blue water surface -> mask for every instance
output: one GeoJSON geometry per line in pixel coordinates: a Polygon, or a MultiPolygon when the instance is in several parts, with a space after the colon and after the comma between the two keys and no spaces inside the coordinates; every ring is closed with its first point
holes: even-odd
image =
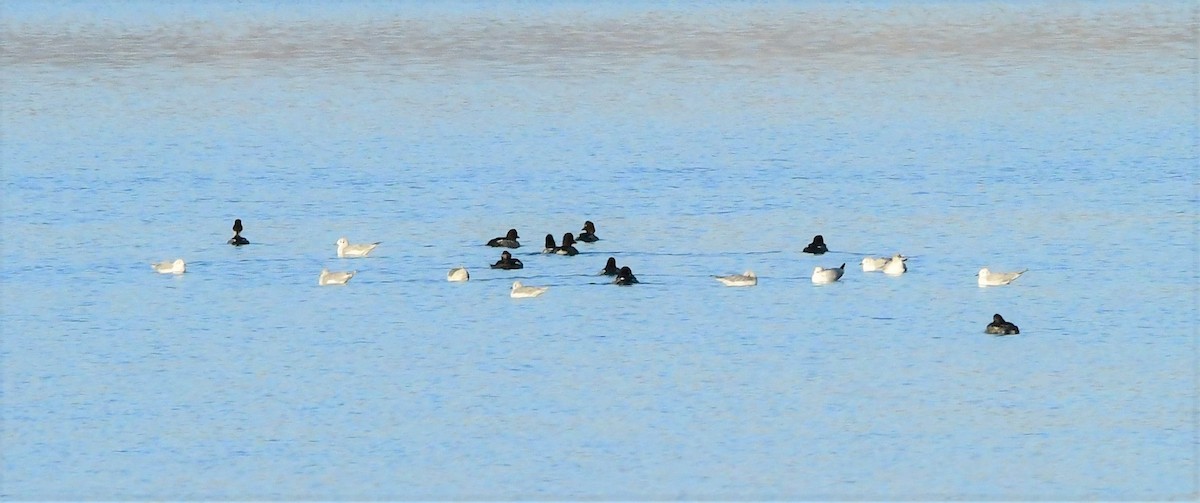
{"type": "Polygon", "coordinates": [[[0,499],[618,499],[1194,499],[1198,497],[1198,349],[1197,8],[1193,2],[710,2],[688,5],[629,2],[17,2],[0,6],[0,162],[3,244],[0,259],[0,499]],[[578,233],[585,220],[595,221],[600,240],[572,257],[539,255],[544,234],[578,233]],[[490,270],[500,251],[482,244],[514,227],[521,232],[523,271],[490,270]],[[862,257],[908,255],[909,273],[896,277],[860,271],[862,257]],[[596,275],[610,255],[634,270],[642,284],[623,289],[596,275]],[[1006,287],[978,288],[974,274],[982,267],[1030,271],[1006,287]],[[337,259],[334,241],[383,243],[368,259],[337,259]],[[992,337],[982,331],[995,312],[1020,325],[1020,336],[992,337]],[[712,278],[751,269],[761,278],[754,288],[726,288],[712,278]],[[345,287],[318,287],[320,269],[358,271],[345,287]],[[811,270],[846,263],[840,283],[815,287],[811,270]],[[513,280],[551,288],[537,299],[509,299],[513,280]],[[182,257],[189,267],[182,276],[153,274],[150,263],[182,257]],[[226,246],[234,218],[242,218],[249,247],[226,246]],[[819,257],[800,252],[815,234],[823,234],[832,251],[819,257]],[[446,271],[461,264],[472,272],[468,283],[445,282],[446,271]]]}

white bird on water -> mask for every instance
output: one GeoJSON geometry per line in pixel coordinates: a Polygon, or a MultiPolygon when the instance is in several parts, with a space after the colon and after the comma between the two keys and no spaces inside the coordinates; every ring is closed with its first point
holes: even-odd
{"type": "Polygon", "coordinates": [[[742,274],[738,274],[723,276],[716,276],[716,279],[727,286],[738,287],[753,286],[757,284],[757,276],[753,271],[747,270],[742,274]]]}
{"type": "Polygon", "coordinates": [[[469,274],[468,270],[464,267],[457,267],[450,270],[447,275],[447,281],[454,282],[464,282],[469,280],[469,274]]]}
{"type": "Polygon", "coordinates": [[[530,298],[539,296],[546,292],[549,287],[543,287],[525,286],[519,281],[513,281],[510,297],[515,298],[530,298]]]}
{"type": "Polygon", "coordinates": [[[1027,271],[1028,269],[1016,272],[992,272],[986,267],[980,269],[977,275],[978,277],[977,281],[979,287],[996,286],[1006,285],[1014,281],[1027,271]]]}
{"type": "Polygon", "coordinates": [[[861,264],[863,272],[870,272],[881,271],[885,265],[889,262],[889,259],[885,257],[867,257],[862,260],[861,264]]]}
{"type": "Polygon", "coordinates": [[[895,254],[883,267],[881,271],[885,274],[892,275],[903,275],[907,270],[906,262],[907,258],[899,254],[895,254]]]}
{"type": "Polygon", "coordinates": [[[164,274],[183,274],[186,269],[184,259],[180,258],[173,261],[167,261],[151,264],[156,273],[164,274]]]}
{"type": "Polygon", "coordinates": [[[368,244],[350,244],[346,237],[338,238],[337,245],[337,254],[338,258],[350,258],[365,257],[381,243],[379,242],[368,244]]]}
{"type": "Polygon", "coordinates": [[[829,284],[837,281],[843,276],[845,268],[845,262],[840,267],[827,269],[819,266],[815,268],[811,279],[814,284],[829,284]]]}
{"type": "Polygon", "coordinates": [[[356,273],[356,271],[342,272],[331,272],[323,268],[320,274],[318,283],[320,286],[335,285],[345,285],[356,273]]]}

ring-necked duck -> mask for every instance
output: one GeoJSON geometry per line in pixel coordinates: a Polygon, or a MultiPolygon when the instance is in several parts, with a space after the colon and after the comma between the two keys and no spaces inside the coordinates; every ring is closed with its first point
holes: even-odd
{"type": "Polygon", "coordinates": [[[603,270],[598,274],[609,276],[614,276],[618,275],[620,271],[617,267],[615,257],[609,257],[603,270]]]}
{"type": "Polygon", "coordinates": [[[994,314],[992,323],[988,324],[985,330],[985,333],[997,335],[1008,335],[1019,334],[1019,328],[1014,324],[1005,320],[1000,314],[994,314]]]}
{"type": "Polygon", "coordinates": [[[243,229],[242,221],[236,218],[232,228],[234,235],[228,242],[229,245],[240,246],[250,244],[248,240],[240,235],[243,229]]]}
{"type": "Polygon", "coordinates": [[[598,241],[599,239],[595,234],[595,227],[593,221],[586,221],[582,228],[582,231],[577,238],[580,242],[590,243],[598,241]]]}
{"type": "Polygon", "coordinates": [[[552,234],[547,234],[545,238],[545,243],[544,248],[542,251],[543,254],[553,254],[557,252],[559,248],[555,243],[554,238],[552,234]]]}
{"type": "Polygon", "coordinates": [[[819,254],[827,253],[828,249],[825,243],[822,235],[816,235],[810,244],[806,246],[802,251],[806,253],[819,254]]]}
{"type": "Polygon", "coordinates": [[[613,282],[615,285],[628,286],[639,282],[632,272],[630,267],[624,265],[620,270],[613,282]]]}
{"type": "Polygon", "coordinates": [[[520,244],[517,240],[520,238],[516,229],[510,229],[504,237],[500,237],[494,238],[487,242],[487,246],[513,248],[519,248],[520,244]]]}
{"type": "Polygon", "coordinates": [[[519,259],[513,258],[508,251],[503,251],[500,260],[490,266],[492,269],[507,269],[505,270],[519,269],[523,269],[523,264],[519,259]]]}
{"type": "Polygon", "coordinates": [[[568,232],[562,237],[562,243],[558,248],[555,253],[561,255],[573,256],[578,254],[578,250],[573,246],[575,242],[574,236],[568,232]]]}

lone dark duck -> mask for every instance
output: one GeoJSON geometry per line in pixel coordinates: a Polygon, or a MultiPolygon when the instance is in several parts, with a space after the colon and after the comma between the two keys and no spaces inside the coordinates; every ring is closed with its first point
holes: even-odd
{"type": "Polygon", "coordinates": [[[984,333],[996,335],[1014,335],[1020,333],[1019,328],[1014,324],[1005,320],[999,313],[993,315],[993,322],[988,324],[984,333]]]}
{"type": "Polygon", "coordinates": [[[817,254],[817,255],[826,253],[828,249],[825,243],[822,235],[815,235],[811,243],[806,246],[802,251],[806,253],[817,254]]]}
{"type": "Polygon", "coordinates": [[[250,244],[249,240],[239,234],[243,231],[243,225],[241,219],[235,219],[232,229],[234,232],[234,236],[227,243],[234,246],[241,246],[250,244]]]}

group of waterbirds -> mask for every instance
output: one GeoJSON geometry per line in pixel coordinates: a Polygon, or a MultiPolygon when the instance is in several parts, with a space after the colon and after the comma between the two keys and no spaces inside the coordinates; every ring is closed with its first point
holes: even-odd
{"type": "MultiPolygon", "coordinates": [[[[181,257],[172,261],[168,261],[153,263],[152,267],[155,272],[162,274],[182,274],[186,272],[186,263],[181,257]]],[[[235,234],[228,240],[227,244],[238,246],[246,245],[250,243],[245,237],[241,236],[241,233],[244,229],[241,219],[235,219],[232,229],[235,234]]]]}
{"type": "MultiPolygon", "coordinates": [[[[585,221],[580,234],[565,233],[560,244],[555,243],[553,234],[546,234],[542,253],[573,256],[579,253],[574,246],[575,242],[593,243],[599,240],[595,233],[596,229],[593,221],[585,221]]],[[[882,272],[887,275],[898,276],[907,272],[907,257],[895,253],[892,257],[866,257],[860,262],[863,272],[882,272]]],[[[343,236],[336,241],[336,254],[338,258],[357,258],[366,257],[382,243],[351,243],[343,236]]],[[[977,273],[977,284],[981,287],[1000,286],[1010,284],[1027,271],[1007,272],[994,272],[985,267],[977,273]]],[[[614,277],[612,283],[624,286],[639,283],[629,266],[617,267],[615,257],[609,257],[605,266],[599,274],[614,277]]],[[[835,283],[844,276],[846,263],[835,268],[815,267],[811,277],[812,283],[820,285],[835,283]]],[[[318,278],[318,286],[346,285],[358,271],[330,271],[323,267],[318,278]]],[[[716,280],[727,286],[745,287],[758,285],[758,277],[753,271],[748,270],[741,274],[715,276],[716,280]]],[[[993,322],[987,325],[985,333],[997,335],[1019,334],[1019,327],[994,313],[993,322]]],[[[549,286],[528,286],[514,280],[510,293],[511,298],[530,298],[540,296],[548,290],[549,286]]],[[[505,235],[488,240],[486,246],[516,249],[520,247],[518,231],[513,227],[505,235]]],[[[180,258],[172,261],[152,263],[153,271],[162,274],[182,274],[186,272],[186,262],[180,258]]],[[[503,250],[499,260],[491,265],[493,269],[512,270],[524,268],[524,264],[507,250],[503,250]]],[[[819,256],[829,251],[822,235],[816,235],[802,251],[819,256]]],[[[241,219],[235,219],[232,229],[234,234],[227,243],[234,246],[250,245],[249,240],[240,234],[244,229],[241,219]]],[[[447,274],[447,280],[453,282],[469,281],[470,275],[466,267],[454,267],[447,274]]]]}
{"type": "MultiPolygon", "coordinates": [[[[541,253],[568,256],[575,256],[580,252],[574,246],[577,242],[592,243],[599,241],[593,221],[585,221],[578,236],[570,232],[564,234],[560,243],[556,243],[553,234],[546,235],[541,253]]],[[[629,266],[617,268],[615,257],[609,257],[606,266],[599,274],[614,277],[613,284],[625,286],[639,283],[629,266]]],[[[511,298],[530,298],[542,295],[550,288],[546,286],[528,286],[514,280],[510,293],[511,298]]],[[[489,240],[486,245],[492,247],[510,248],[514,249],[521,247],[519,231],[512,227],[505,235],[489,240]]],[[[524,264],[520,259],[516,258],[507,250],[503,250],[498,261],[489,266],[493,269],[511,270],[524,269],[524,264]]],[[[464,267],[457,267],[450,270],[447,275],[447,280],[453,282],[469,281],[469,271],[464,267]]]]}

